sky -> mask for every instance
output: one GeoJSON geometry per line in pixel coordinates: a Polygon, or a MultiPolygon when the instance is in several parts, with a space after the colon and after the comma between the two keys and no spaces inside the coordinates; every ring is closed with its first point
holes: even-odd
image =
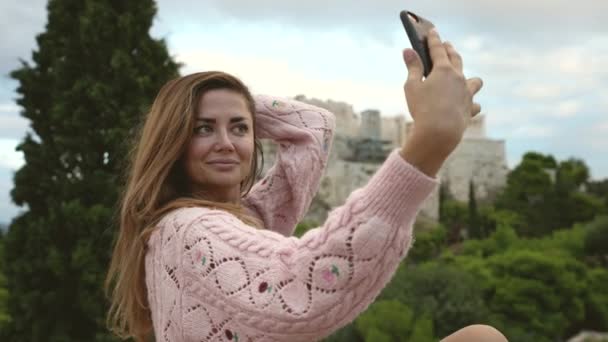
{"type": "MultiPolygon", "coordinates": [[[[517,165],[525,152],[534,151],[552,155],[560,161],[572,157],[583,159],[590,168],[592,179],[608,179],[608,21],[604,17],[608,10],[608,0],[517,0],[385,1],[310,0],[304,1],[246,0],[160,0],[151,36],[166,39],[171,56],[183,64],[182,74],[208,70],[222,70],[240,77],[254,92],[290,97],[300,95],[350,103],[356,112],[377,108],[385,116],[409,115],[403,92],[407,71],[402,59],[402,49],[410,46],[399,18],[399,11],[408,9],[434,22],[442,38],[451,41],[463,57],[466,77],[482,77],[485,86],[475,99],[483,106],[488,137],[505,140],[509,167],[517,165]]],[[[0,5],[0,180],[0,223],[7,223],[21,210],[10,201],[13,174],[24,162],[23,156],[14,149],[29,129],[29,122],[19,115],[20,108],[15,104],[17,83],[8,77],[9,72],[19,66],[19,59],[31,60],[32,51],[37,49],[35,37],[44,30],[46,22],[46,0],[15,1],[1,0],[0,5]]]]}

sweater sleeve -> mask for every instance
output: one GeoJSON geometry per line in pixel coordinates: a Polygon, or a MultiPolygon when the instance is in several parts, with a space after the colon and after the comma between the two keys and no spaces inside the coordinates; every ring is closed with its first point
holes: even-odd
{"type": "Polygon", "coordinates": [[[179,336],[182,340],[224,341],[233,339],[244,341],[314,341],[325,337],[351,321],[371,303],[390,279],[412,243],[412,224],[424,200],[437,184],[437,180],[429,178],[404,161],[395,150],[366,186],[353,192],[344,205],[332,211],[324,225],[309,231],[300,238],[284,236],[273,231],[253,229],[226,212],[205,208],[182,208],[167,214],[160,223],[160,237],[151,239],[152,249],[163,255],[165,267],[159,264],[158,278],[154,283],[168,281],[172,286],[165,286],[165,305],[153,310],[154,318],[158,336],[177,329],[175,311],[181,309],[179,336]],[[170,248],[162,246],[166,240],[170,248]]]}
{"type": "Polygon", "coordinates": [[[243,200],[243,205],[248,208],[263,221],[266,228],[286,236],[292,235],[296,225],[305,215],[319,187],[320,180],[326,166],[335,128],[335,116],[327,110],[291,99],[259,95],[255,98],[256,108],[256,133],[259,139],[270,139],[277,143],[278,149],[275,163],[262,180],[255,184],[250,192],[243,200]]]}

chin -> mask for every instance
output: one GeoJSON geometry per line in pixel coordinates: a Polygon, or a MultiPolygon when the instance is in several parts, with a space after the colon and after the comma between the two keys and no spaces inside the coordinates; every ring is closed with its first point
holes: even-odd
{"type": "Polygon", "coordinates": [[[209,175],[209,176],[206,180],[206,184],[216,187],[233,187],[241,184],[241,179],[240,175],[219,174],[209,175]]]}

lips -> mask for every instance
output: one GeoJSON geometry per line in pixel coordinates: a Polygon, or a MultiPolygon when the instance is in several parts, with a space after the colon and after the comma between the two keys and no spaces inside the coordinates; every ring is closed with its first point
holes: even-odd
{"type": "Polygon", "coordinates": [[[207,164],[216,165],[231,165],[238,164],[239,162],[235,160],[229,159],[215,159],[207,162],[207,164]]]}
{"type": "Polygon", "coordinates": [[[208,165],[212,168],[220,172],[226,172],[234,170],[239,164],[239,162],[238,161],[226,158],[217,158],[219,159],[214,159],[207,162],[208,165]]]}

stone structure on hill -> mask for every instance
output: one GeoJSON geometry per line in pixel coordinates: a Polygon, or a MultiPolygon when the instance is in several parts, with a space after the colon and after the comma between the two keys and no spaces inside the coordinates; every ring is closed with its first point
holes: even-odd
{"type": "MultiPolygon", "coordinates": [[[[323,223],[329,210],[343,204],[350,193],[354,190],[365,185],[392,150],[402,145],[412,128],[412,123],[406,121],[404,116],[384,117],[376,110],[366,110],[359,115],[354,112],[352,105],[342,102],[313,100],[300,95],[295,99],[327,109],[336,115],[337,124],[335,137],[326,172],[322,179],[319,191],[314,199],[306,219],[323,223]]],[[[473,181],[476,198],[481,201],[490,200],[505,186],[508,170],[506,160],[505,141],[487,138],[485,131],[485,116],[478,116],[471,123],[461,143],[444,164],[439,174],[442,185],[453,198],[467,203],[469,196],[469,183],[473,181]]],[[[431,221],[437,221],[439,217],[439,188],[424,203],[420,216],[431,221]]],[[[266,171],[274,162],[276,148],[270,142],[263,142],[266,171]]]]}

